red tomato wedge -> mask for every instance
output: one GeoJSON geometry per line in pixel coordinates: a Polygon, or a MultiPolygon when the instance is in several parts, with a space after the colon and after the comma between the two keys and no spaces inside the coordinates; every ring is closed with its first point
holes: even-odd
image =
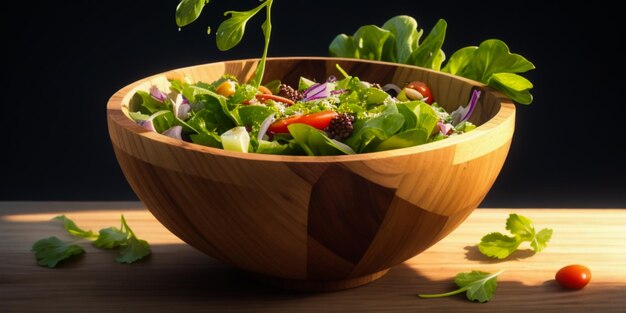
{"type": "Polygon", "coordinates": [[[268,131],[275,133],[289,133],[288,126],[295,123],[300,123],[308,125],[318,129],[322,130],[327,127],[332,119],[338,115],[338,113],[334,111],[323,111],[321,112],[313,113],[305,115],[294,116],[282,119],[276,121],[270,125],[268,131]]]}
{"type": "Polygon", "coordinates": [[[269,94],[257,94],[256,97],[256,99],[262,102],[263,102],[270,99],[276,101],[284,103],[290,106],[291,105],[295,104],[294,101],[291,100],[280,96],[269,94]]]}

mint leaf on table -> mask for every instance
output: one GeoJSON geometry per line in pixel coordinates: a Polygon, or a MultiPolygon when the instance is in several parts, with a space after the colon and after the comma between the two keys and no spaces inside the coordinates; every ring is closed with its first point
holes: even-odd
{"type": "Polygon", "coordinates": [[[500,233],[495,232],[487,235],[482,238],[481,242],[478,246],[480,252],[487,256],[500,259],[504,259],[517,250],[521,242],[516,236],[511,237],[500,233]]]}
{"type": "Polygon", "coordinates": [[[483,303],[492,300],[495,291],[497,287],[497,276],[501,274],[504,270],[499,271],[499,272],[492,274],[480,271],[473,271],[466,273],[459,273],[455,278],[455,282],[459,289],[450,292],[438,294],[420,294],[417,296],[424,298],[439,298],[458,294],[466,291],[466,298],[471,301],[477,301],[483,303]]]}
{"type": "Polygon", "coordinates": [[[523,216],[516,214],[510,214],[506,224],[506,229],[510,231],[513,236],[508,236],[498,232],[490,233],[484,236],[478,246],[480,252],[489,257],[500,259],[504,259],[517,250],[520,244],[525,241],[530,242],[531,249],[536,252],[539,252],[546,248],[547,244],[552,236],[553,230],[545,228],[537,233],[531,220],[523,216]]]}
{"type": "MultiPolygon", "coordinates": [[[[150,246],[147,241],[139,239],[128,225],[123,215],[121,215],[121,224],[120,228],[112,227],[100,229],[98,236],[91,231],[86,231],[80,228],[70,219],[63,215],[53,218],[63,222],[64,227],[70,234],[87,239],[98,237],[93,243],[94,246],[107,249],[120,248],[120,254],[116,260],[120,263],[125,263],[129,264],[141,259],[151,253],[150,246]]],[[[54,268],[61,261],[76,255],[86,253],[82,247],[71,242],[65,242],[54,236],[36,241],[31,250],[36,253],[35,254],[38,265],[54,268]]]]}
{"type": "Polygon", "coordinates": [[[100,229],[98,238],[93,242],[94,246],[101,248],[111,249],[119,246],[123,244],[127,241],[128,234],[115,227],[110,227],[108,228],[100,229]]]}
{"type": "Polygon", "coordinates": [[[54,236],[39,240],[33,244],[32,250],[35,254],[37,262],[40,266],[46,266],[50,268],[54,268],[61,261],[76,255],[84,254],[85,250],[81,247],[70,242],[65,242],[54,236]]]}
{"type": "Polygon", "coordinates": [[[546,248],[547,244],[547,243],[551,238],[553,233],[553,229],[549,229],[545,228],[547,229],[543,229],[536,234],[531,242],[531,249],[536,252],[539,252],[546,248]]]}
{"type": "Polygon", "coordinates": [[[57,220],[63,222],[63,225],[66,230],[72,235],[84,238],[90,238],[98,236],[91,230],[86,231],[80,228],[76,225],[74,221],[68,218],[64,215],[60,215],[53,218],[53,220],[57,220]]]}
{"type": "Polygon", "coordinates": [[[117,262],[130,264],[150,254],[151,252],[149,244],[144,240],[138,239],[132,230],[128,225],[123,215],[121,215],[121,231],[126,234],[127,238],[120,246],[121,246],[120,254],[116,259],[117,262]]]}
{"type": "Polygon", "coordinates": [[[149,244],[145,240],[141,240],[133,236],[134,237],[129,238],[125,245],[122,246],[119,256],[115,260],[120,263],[125,263],[129,264],[141,259],[151,253],[149,244]]]}

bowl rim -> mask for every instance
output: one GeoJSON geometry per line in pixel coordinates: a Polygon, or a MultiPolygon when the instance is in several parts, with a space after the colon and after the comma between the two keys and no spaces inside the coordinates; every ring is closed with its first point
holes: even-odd
{"type": "Polygon", "coordinates": [[[310,56],[297,56],[295,57],[273,57],[267,58],[268,61],[293,60],[303,59],[325,61],[333,60],[351,62],[379,64],[412,68],[447,76],[463,81],[493,94],[500,101],[500,107],[494,116],[472,131],[467,133],[442,140],[416,146],[390,150],[349,155],[321,156],[279,155],[255,153],[247,153],[225,150],[176,139],[145,129],[127,117],[122,110],[122,102],[128,97],[130,92],[138,86],[156,78],[172,75],[176,72],[190,70],[215,64],[234,62],[254,62],[253,69],[261,59],[255,58],[218,61],[173,69],[145,77],[125,86],[112,95],[107,103],[107,118],[109,124],[113,123],[137,136],[182,149],[220,156],[259,161],[288,162],[299,163],[326,163],[360,161],[410,155],[451,147],[460,143],[486,136],[491,131],[495,131],[509,120],[515,118],[515,106],[511,100],[502,93],[479,82],[458,76],[417,66],[381,61],[345,58],[310,56]]]}

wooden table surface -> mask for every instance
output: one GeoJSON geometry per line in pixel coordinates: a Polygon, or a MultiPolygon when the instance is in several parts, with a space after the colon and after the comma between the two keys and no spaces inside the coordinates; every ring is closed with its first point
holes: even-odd
{"type": "Polygon", "coordinates": [[[285,291],[267,286],[244,273],[221,263],[186,245],[160,225],[139,202],[92,202],[88,203],[60,202],[0,202],[0,312],[196,312],[341,312],[529,312],[626,312],[626,209],[478,209],[453,233],[425,252],[395,267],[384,278],[362,287],[333,293],[301,293],[285,291]],[[86,242],[82,244],[88,253],[53,269],[37,266],[31,247],[36,240],[53,235],[63,239],[73,239],[56,223],[49,220],[56,215],[65,214],[76,221],[79,226],[96,231],[101,228],[117,225],[122,212],[137,235],[151,243],[153,254],[147,259],[131,265],[116,264],[116,252],[95,249],[86,242]],[[551,227],[555,235],[545,251],[535,255],[525,246],[506,261],[489,260],[480,254],[475,245],[485,233],[504,230],[504,223],[509,213],[515,212],[533,219],[537,228],[551,227]],[[463,295],[437,299],[416,298],[417,293],[438,293],[454,289],[453,277],[459,272],[474,270],[493,272],[507,269],[498,279],[498,288],[492,301],[484,304],[467,302],[463,295]],[[574,263],[585,264],[592,270],[593,279],[587,287],[578,291],[565,291],[559,288],[553,279],[555,272],[562,266],[574,263]]]}

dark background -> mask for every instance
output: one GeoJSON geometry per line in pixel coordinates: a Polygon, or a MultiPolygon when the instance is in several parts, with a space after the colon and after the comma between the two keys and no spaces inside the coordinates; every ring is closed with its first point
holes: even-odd
{"type": "MultiPolygon", "coordinates": [[[[623,151],[625,146],[623,112],[625,87],[623,51],[616,46],[624,40],[622,10],[597,1],[578,7],[567,2],[531,1],[466,1],[457,3],[446,1],[323,1],[275,0],[270,56],[325,56],[330,42],[340,32],[351,34],[362,24],[382,25],[387,19],[400,14],[412,15],[428,32],[439,17],[448,20],[448,29],[444,50],[449,55],[457,49],[492,37],[504,40],[514,52],[522,54],[535,63],[537,69],[526,74],[534,84],[535,102],[529,106],[518,105],[516,132],[507,161],[496,183],[482,205],[489,207],[626,207],[626,168],[623,151]]],[[[123,1],[13,2],[13,7],[4,7],[1,13],[2,51],[8,55],[3,61],[1,108],[3,127],[0,200],[136,200],[117,165],[107,134],[105,107],[109,97],[120,88],[143,77],[174,68],[229,59],[259,57],[262,49],[261,16],[255,17],[249,24],[241,45],[229,52],[220,52],[206,32],[209,25],[214,31],[223,19],[222,13],[228,9],[247,10],[258,4],[257,0],[235,1],[213,0],[197,22],[179,32],[174,21],[174,12],[178,1],[123,1]]]]}

